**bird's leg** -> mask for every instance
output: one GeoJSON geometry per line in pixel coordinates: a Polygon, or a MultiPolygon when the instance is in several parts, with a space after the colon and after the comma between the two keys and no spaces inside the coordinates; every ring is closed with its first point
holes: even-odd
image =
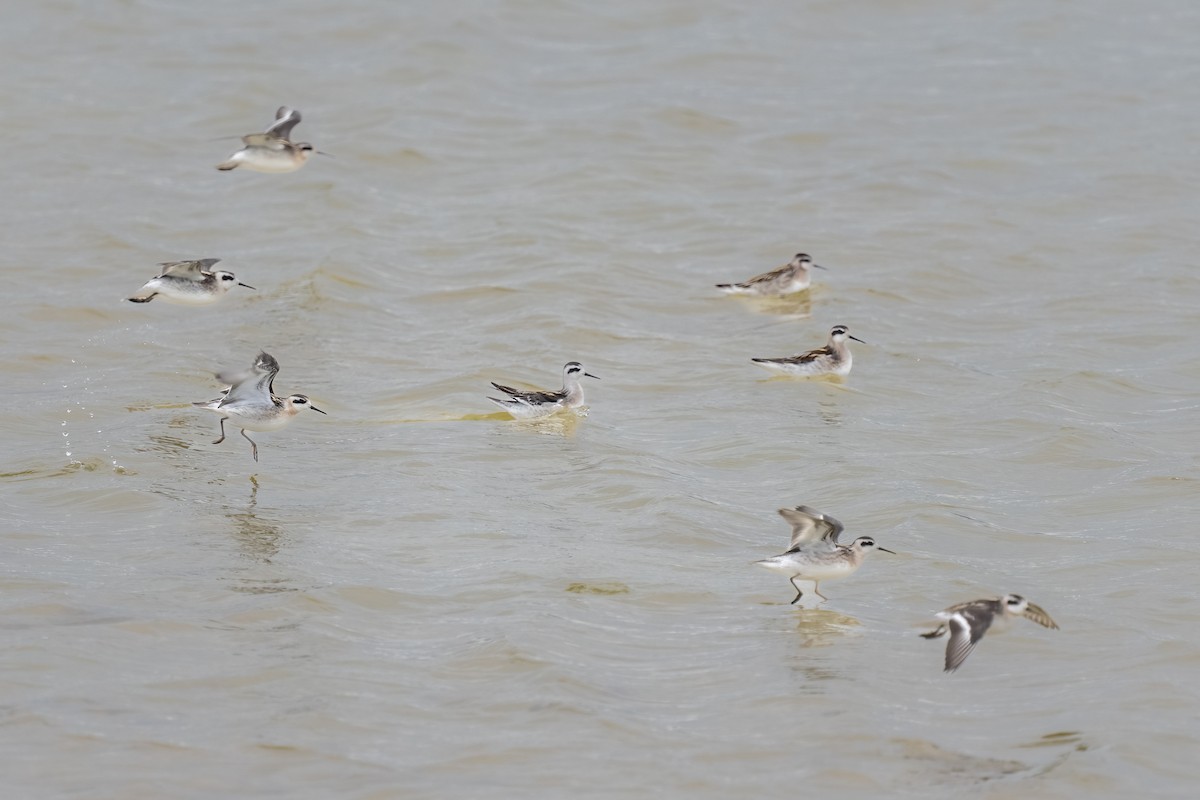
{"type": "Polygon", "coordinates": [[[225,417],[220,417],[220,425],[221,435],[218,439],[213,441],[213,444],[218,444],[222,443],[225,439],[225,435],[224,426],[225,417]]]}
{"type": "Polygon", "coordinates": [[[258,461],[257,446],[255,442],[246,434],[246,429],[241,429],[241,435],[245,438],[251,443],[252,447],[252,452],[253,458],[256,462],[258,461]]]}
{"type": "Polygon", "coordinates": [[[930,632],[920,634],[921,637],[929,639],[937,638],[943,635],[946,631],[946,624],[940,624],[936,629],[930,632]]]}
{"type": "Polygon", "coordinates": [[[817,596],[822,598],[822,600],[826,601],[829,599],[823,595],[819,591],[819,584],[817,581],[813,581],[814,585],[814,592],[817,596]]]}
{"type": "Polygon", "coordinates": [[[797,594],[790,604],[796,604],[801,598],[803,594],[802,590],[800,588],[796,583],[796,575],[789,580],[792,584],[797,590],[797,594]]]}

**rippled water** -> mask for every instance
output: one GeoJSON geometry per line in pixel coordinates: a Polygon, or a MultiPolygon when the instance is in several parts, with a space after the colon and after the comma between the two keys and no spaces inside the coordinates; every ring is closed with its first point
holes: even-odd
{"type": "Polygon", "coordinates": [[[1192,3],[794,3],[466,2],[453,4],[73,2],[21,3],[0,28],[6,161],[0,220],[9,311],[0,320],[0,362],[10,409],[0,424],[4,783],[7,797],[442,797],[759,796],[1064,798],[1186,795],[1196,785],[1200,711],[1193,671],[1200,663],[1196,435],[1200,282],[1194,273],[1200,12],[1192,3]],[[810,503],[899,553],[876,555],[852,580],[826,584],[821,608],[793,608],[787,581],[750,563],[784,550],[788,533],[775,508],[810,503]],[[258,439],[261,463],[237,435],[216,446],[217,418],[189,407],[214,392],[213,370],[246,365],[262,347],[282,362],[277,390],[306,392],[325,411],[258,439]],[[915,636],[942,606],[1002,591],[1023,592],[1058,619],[1060,632],[1023,623],[986,641],[955,676],[940,673],[942,646],[915,636]],[[485,399],[490,379],[553,387],[572,358],[593,372],[587,418],[533,427],[506,422],[485,399]],[[212,256],[253,286],[208,309],[122,303],[160,261],[212,256]],[[305,113],[295,135],[331,153],[289,176],[212,169],[283,102],[305,113]],[[820,345],[836,322],[866,340],[845,383],[772,380],[748,361],[820,345]],[[782,264],[801,249],[829,268],[809,296],[781,303],[722,298],[710,287],[782,264]]]}

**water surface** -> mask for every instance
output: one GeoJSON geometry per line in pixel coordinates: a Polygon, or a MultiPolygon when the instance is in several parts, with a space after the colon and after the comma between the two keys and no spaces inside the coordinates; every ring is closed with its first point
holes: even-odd
{"type": "Polygon", "coordinates": [[[4,778],[10,797],[443,797],[764,796],[1041,798],[1183,796],[1196,782],[1200,608],[1196,587],[1198,281],[1195,260],[1200,11],[1191,3],[899,3],[469,2],[419,7],[376,1],[268,3],[24,2],[0,30],[7,153],[0,230],[9,310],[0,320],[0,362],[10,408],[0,423],[4,778]],[[784,550],[788,534],[775,508],[810,503],[887,547],[817,609],[791,607],[788,582],[750,563],[784,550]],[[260,463],[238,435],[216,446],[217,419],[188,405],[214,395],[213,371],[248,364],[262,347],[281,361],[277,390],[306,393],[326,412],[259,439],[260,463]],[[941,674],[941,647],[915,635],[946,604],[1007,591],[1023,592],[1058,619],[1060,632],[1023,623],[983,644],[955,676],[941,674]],[[552,388],[569,359],[591,370],[588,417],[535,428],[500,421],[486,398],[490,379],[552,388]],[[162,261],[213,256],[251,286],[208,309],[121,303],[162,261]],[[295,135],[332,154],[286,176],[212,169],[283,102],[304,112],[295,135]],[[846,382],[773,380],[748,360],[819,346],[837,322],[864,339],[846,382]],[[801,249],[828,267],[809,296],[775,304],[722,297],[710,287],[779,266],[801,249]]]}

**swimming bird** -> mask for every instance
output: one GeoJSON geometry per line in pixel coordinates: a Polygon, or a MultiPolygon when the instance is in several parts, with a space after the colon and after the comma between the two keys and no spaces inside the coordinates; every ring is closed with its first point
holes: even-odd
{"type": "Polygon", "coordinates": [[[813,592],[824,600],[828,599],[819,592],[819,581],[843,578],[852,574],[860,567],[869,551],[875,549],[894,554],[891,550],[878,546],[871,536],[860,536],[849,544],[838,544],[838,538],[845,528],[839,521],[808,506],[801,505],[794,508],[782,508],[777,511],[792,527],[790,549],[783,554],[756,562],[766,568],[786,575],[798,593],[791,603],[799,602],[803,593],[796,580],[810,581],[814,584],[813,592]]]}
{"type": "Polygon", "coordinates": [[[245,431],[274,431],[286,426],[301,410],[308,408],[323,414],[327,413],[312,405],[307,395],[293,394],[283,398],[275,396],[273,392],[273,381],[280,369],[276,359],[265,352],[260,352],[250,369],[242,373],[217,373],[217,379],[224,381],[233,381],[233,385],[224,391],[221,397],[209,401],[192,403],[198,407],[213,411],[221,415],[220,425],[221,435],[213,444],[221,444],[225,438],[224,421],[231,418],[241,430],[241,435],[251,443],[253,460],[258,461],[257,445],[245,431]]]}
{"type": "Polygon", "coordinates": [[[735,294],[769,296],[780,296],[807,290],[811,283],[810,268],[826,269],[814,263],[809,255],[799,252],[789,263],[776,269],[751,278],[741,283],[716,284],[717,288],[728,294],[735,294]]]}
{"type": "Polygon", "coordinates": [[[233,273],[221,270],[210,269],[221,259],[208,258],[204,259],[159,263],[160,273],[145,284],[127,300],[137,303],[147,303],[159,296],[168,303],[197,306],[205,305],[218,301],[235,285],[251,289],[256,288],[237,281],[233,273]]]}
{"type": "Polygon", "coordinates": [[[502,399],[491,397],[487,398],[518,419],[530,419],[546,416],[561,410],[578,408],[584,404],[584,394],[581,382],[581,377],[599,378],[584,371],[584,367],[578,361],[567,362],[563,369],[563,389],[557,392],[521,391],[508,386],[493,382],[492,386],[510,397],[502,399]]]}
{"type": "Polygon", "coordinates": [[[286,173],[300,169],[314,153],[320,152],[312,145],[306,142],[293,143],[289,138],[293,129],[301,120],[300,111],[282,105],[277,111],[275,121],[265,132],[249,134],[242,137],[244,147],[230,156],[227,160],[217,166],[217,170],[228,171],[243,166],[250,170],[265,173],[286,173]]]}
{"type": "Polygon", "coordinates": [[[849,339],[866,344],[863,340],[849,334],[846,325],[836,325],[831,330],[828,342],[825,346],[789,357],[773,358],[752,358],[751,360],[766,368],[783,374],[800,377],[847,376],[852,369],[852,355],[845,341],[849,339]]]}
{"type": "Polygon", "coordinates": [[[953,672],[962,664],[989,629],[1000,632],[1008,628],[1015,617],[1023,617],[1047,628],[1056,630],[1060,627],[1043,609],[1017,594],[1007,594],[1000,598],[987,598],[956,604],[936,614],[938,618],[946,620],[931,632],[920,634],[923,638],[934,639],[950,634],[945,655],[944,672],[953,672]]]}

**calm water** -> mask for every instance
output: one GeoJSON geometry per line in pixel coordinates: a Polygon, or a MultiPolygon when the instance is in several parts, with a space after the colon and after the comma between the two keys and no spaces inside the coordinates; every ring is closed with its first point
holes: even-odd
{"type": "Polygon", "coordinates": [[[8,311],[0,319],[0,362],[9,409],[0,423],[0,616],[2,793],[13,798],[793,796],[1055,798],[1189,795],[1200,778],[1197,432],[1200,281],[1195,270],[1200,106],[1200,7],[1182,0],[1142,6],[1105,2],[637,2],[281,3],[21,2],[0,27],[0,96],[6,142],[0,229],[8,311]],[[773,511],[802,502],[826,511],[899,555],[878,554],[819,609],[793,608],[787,581],[750,563],[785,550],[788,531],[773,511]],[[212,371],[247,364],[262,347],[280,359],[279,391],[308,393],[323,410],[259,440],[261,463],[238,435],[216,446],[217,418],[187,405],[213,395],[212,371]],[[1023,623],[985,642],[955,676],[940,673],[943,646],[915,636],[944,605],[1009,590],[1026,594],[1057,618],[1061,632],[1023,623]],[[503,421],[486,399],[489,379],[551,387],[572,358],[594,373],[586,419],[532,428],[503,421]],[[209,256],[255,287],[203,309],[121,303],[162,261],[209,256]],[[305,113],[295,135],[332,154],[283,177],[212,169],[284,102],[305,113]],[[748,361],[820,345],[835,322],[866,340],[845,383],[772,380],[748,361]],[[801,249],[829,268],[809,297],[773,304],[720,297],[710,287],[782,264],[801,249]]]}

